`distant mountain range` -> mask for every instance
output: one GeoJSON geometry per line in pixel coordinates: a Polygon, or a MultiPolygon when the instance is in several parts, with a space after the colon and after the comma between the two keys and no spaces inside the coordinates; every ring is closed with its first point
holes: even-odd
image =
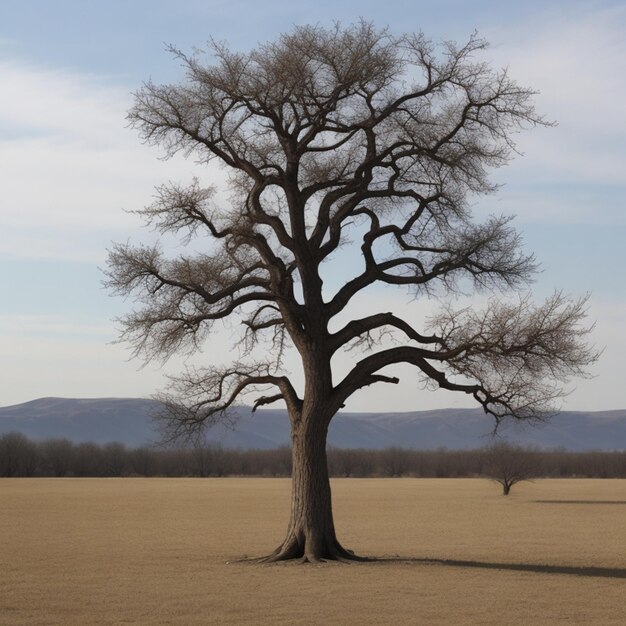
{"type": "MultiPolygon", "coordinates": [[[[158,435],[151,417],[160,407],[155,400],[114,398],[94,399],[43,398],[22,404],[0,408],[0,433],[18,431],[33,439],[66,438],[75,442],[91,441],[97,443],[117,441],[133,447],[158,442],[158,435]]],[[[494,422],[479,409],[444,409],[440,410],[395,413],[341,413],[332,421],[329,433],[329,445],[338,447],[379,449],[394,446],[419,449],[433,449],[443,447],[451,449],[466,449],[480,447],[489,443],[494,422]]],[[[562,448],[573,451],[592,450],[626,450],[626,410],[596,412],[562,412],[544,424],[504,424],[500,432],[512,441],[543,448],[562,448]]],[[[260,410],[253,414],[248,407],[239,408],[240,418],[233,430],[219,425],[208,432],[208,439],[228,448],[267,449],[289,444],[289,425],[285,410],[260,410]]]]}

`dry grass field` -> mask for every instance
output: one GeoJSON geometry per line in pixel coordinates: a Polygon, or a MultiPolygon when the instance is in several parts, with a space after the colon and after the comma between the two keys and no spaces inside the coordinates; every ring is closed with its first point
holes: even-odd
{"type": "Polygon", "coordinates": [[[333,481],[336,523],[341,541],[358,553],[381,558],[375,563],[345,565],[333,563],[319,565],[227,563],[247,556],[262,555],[277,546],[288,523],[289,481],[281,479],[0,479],[0,625],[19,624],[345,624],[624,624],[626,619],[626,480],[542,480],[515,486],[508,498],[501,497],[498,486],[483,479],[343,479],[333,481]]]}

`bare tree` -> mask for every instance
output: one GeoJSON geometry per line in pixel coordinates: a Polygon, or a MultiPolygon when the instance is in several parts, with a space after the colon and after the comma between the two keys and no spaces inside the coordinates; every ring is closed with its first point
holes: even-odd
{"type": "Polygon", "coordinates": [[[597,356],[584,346],[584,303],[556,294],[537,307],[524,295],[515,303],[491,301],[483,312],[445,307],[421,330],[387,309],[355,318],[354,296],[375,285],[407,286],[415,296],[443,298],[453,291],[521,289],[536,269],[534,259],[520,250],[520,239],[507,217],[494,216],[479,224],[472,220],[468,199],[494,191],[487,170],[504,165],[515,149],[511,135],[520,128],[546,123],[533,109],[532,92],[478,59],[487,44],[473,35],[463,46],[448,42],[436,47],[421,34],[395,36],[364,22],[345,28],[300,27],[248,53],[235,53],[219,42],[210,42],[212,58],[170,49],[188,72],[182,84],[158,85],[148,81],[137,93],[128,118],[147,143],[206,162],[215,158],[229,174],[230,200],[219,200],[215,189],[196,180],[186,185],[171,183],[157,188],[154,203],[138,212],[160,232],[182,236],[181,243],[203,242],[169,258],[160,245],[116,245],[109,254],[108,284],[116,293],[136,296],[138,308],[123,319],[122,336],[146,360],[199,349],[217,320],[233,319],[242,323],[242,356],[230,366],[186,369],[162,397],[166,408],[162,416],[166,438],[187,437],[228,416],[245,392],[258,391],[254,408],[282,400],[290,413],[293,462],[291,517],[285,539],[268,560],[301,558],[305,561],[358,558],[339,544],[334,530],[326,454],[328,423],[351,395],[369,385],[398,383],[388,367],[408,363],[436,387],[467,394],[498,420],[508,416],[524,419],[545,415],[566,377],[580,374],[597,356]],[[322,275],[336,250],[356,239],[361,262],[349,279],[337,288],[322,275]],[[330,362],[337,352],[357,345],[363,354],[341,380],[334,377],[330,362]],[[301,358],[302,387],[282,367],[285,346],[294,346],[301,358]],[[265,337],[273,358],[257,358],[256,344],[265,337]],[[396,338],[396,344],[379,343],[380,336],[396,338]]]}
{"type": "Polygon", "coordinates": [[[504,441],[499,441],[485,448],[485,460],[483,468],[483,474],[501,485],[503,490],[503,495],[508,496],[512,487],[519,482],[531,480],[541,474],[541,464],[538,455],[535,451],[504,441]]]}

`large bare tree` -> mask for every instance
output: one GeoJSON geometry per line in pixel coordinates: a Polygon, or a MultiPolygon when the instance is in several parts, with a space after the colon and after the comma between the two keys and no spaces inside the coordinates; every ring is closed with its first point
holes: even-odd
{"type": "Polygon", "coordinates": [[[505,71],[494,71],[478,58],[487,44],[474,36],[462,47],[450,42],[435,46],[420,34],[395,36],[364,22],[345,28],[300,27],[244,55],[212,41],[209,55],[171,50],[187,71],[182,84],[144,84],[128,117],[147,143],[206,162],[215,159],[229,172],[229,200],[220,202],[214,188],[195,180],[185,185],[171,183],[158,188],[154,203],[139,212],[162,233],[183,234],[192,245],[187,253],[167,256],[162,246],[116,245],[110,253],[108,283],[117,293],[134,295],[141,305],[123,320],[123,336],[145,360],[201,347],[216,320],[239,319],[245,332],[242,356],[230,366],[186,370],[163,397],[167,437],[189,436],[226,417],[242,393],[257,390],[254,408],[281,400],[290,416],[293,460],[291,517],[285,539],[268,559],[357,559],[339,543],[334,530],[326,454],[328,424],[350,396],[367,385],[398,383],[389,367],[408,363],[437,387],[469,395],[497,420],[507,416],[524,419],[543,415],[569,375],[580,375],[596,356],[584,343],[584,303],[556,294],[537,307],[528,298],[491,300],[484,310],[442,308],[423,329],[394,313],[382,309],[340,324],[359,293],[378,284],[410,287],[415,296],[443,299],[450,291],[523,289],[535,269],[534,260],[520,249],[520,239],[507,217],[494,216],[479,224],[472,219],[468,199],[494,190],[487,171],[504,164],[515,149],[511,136],[520,128],[545,123],[532,107],[533,92],[516,84],[505,71]],[[360,261],[345,284],[322,283],[322,267],[336,250],[356,239],[360,261]],[[330,365],[334,354],[354,344],[363,349],[349,372],[338,380],[330,365]],[[300,357],[303,382],[299,387],[283,368],[283,349],[294,345],[300,357]],[[273,345],[272,358],[255,359],[255,343],[265,335],[273,345]],[[394,336],[397,343],[379,342],[381,336],[394,336]]]}

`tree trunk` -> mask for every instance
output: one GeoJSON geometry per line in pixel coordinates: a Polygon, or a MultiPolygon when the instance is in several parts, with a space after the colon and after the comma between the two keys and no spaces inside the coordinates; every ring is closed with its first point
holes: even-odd
{"type": "Polygon", "coordinates": [[[269,562],[292,559],[299,559],[303,562],[317,562],[325,560],[362,560],[340,545],[335,534],[332,511],[331,491],[327,465],[326,444],[328,421],[319,415],[312,415],[306,418],[303,414],[292,426],[292,457],[293,461],[292,480],[291,515],[285,540],[274,552],[263,560],[269,562]]]}
{"type": "Polygon", "coordinates": [[[505,482],[502,483],[503,489],[503,494],[504,496],[508,496],[512,485],[505,481],[505,482]]]}

